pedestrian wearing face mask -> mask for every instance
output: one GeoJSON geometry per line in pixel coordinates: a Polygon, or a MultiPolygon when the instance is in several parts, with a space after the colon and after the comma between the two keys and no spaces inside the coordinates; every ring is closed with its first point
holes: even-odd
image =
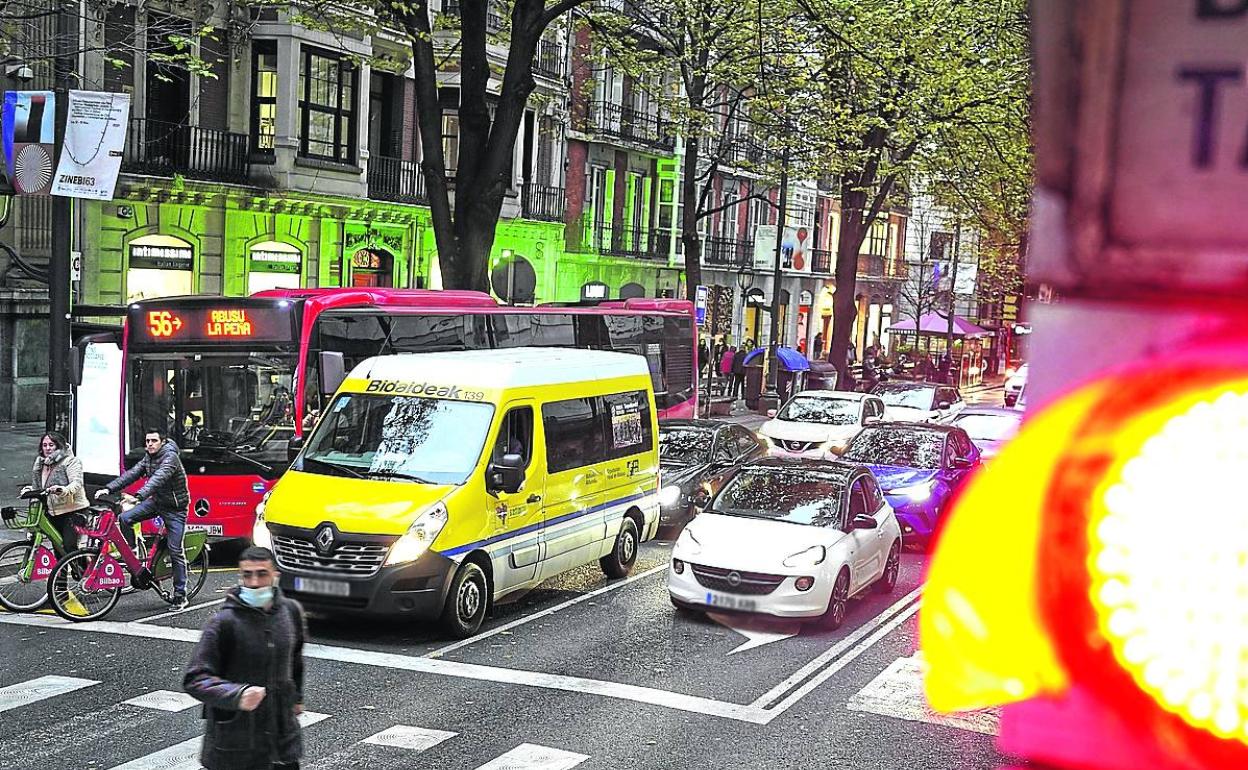
{"type": "Polygon", "coordinates": [[[303,609],[297,602],[282,595],[278,586],[278,570],[271,550],[250,546],[239,557],[239,585],[228,592],[224,607],[207,623],[184,674],[184,690],[204,703],[203,715],[207,723],[199,761],[208,770],[298,770],[302,744],[297,716],[303,712],[303,673],[302,650],[306,634],[303,609]]]}

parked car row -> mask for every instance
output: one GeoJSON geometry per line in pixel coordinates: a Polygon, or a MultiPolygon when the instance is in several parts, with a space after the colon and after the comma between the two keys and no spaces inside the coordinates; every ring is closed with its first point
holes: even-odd
{"type": "Polygon", "coordinates": [[[845,621],[847,600],[873,587],[887,593],[897,584],[902,544],[924,544],[937,530],[944,508],[970,474],[1014,435],[1021,417],[1019,410],[966,405],[956,388],[933,383],[886,382],[869,394],[815,389],[796,394],[753,435],[740,426],[703,420],[670,421],[660,425],[660,455],[663,477],[661,522],[671,536],[682,525],[672,555],[668,589],[674,606],[683,610],[741,612],[793,618],[817,618],[833,629],[845,621]]]}

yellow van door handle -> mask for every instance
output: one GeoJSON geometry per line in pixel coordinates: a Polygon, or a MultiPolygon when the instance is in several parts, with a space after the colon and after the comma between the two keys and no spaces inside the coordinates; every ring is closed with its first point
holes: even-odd
{"type": "Polygon", "coordinates": [[[541,495],[535,494],[531,494],[527,499],[527,503],[535,503],[540,502],[542,498],[541,495]]]}

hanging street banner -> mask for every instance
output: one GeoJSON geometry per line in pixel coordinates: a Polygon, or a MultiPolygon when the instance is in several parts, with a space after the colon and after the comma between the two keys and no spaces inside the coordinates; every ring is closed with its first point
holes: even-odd
{"type": "Polygon", "coordinates": [[[55,95],[49,91],[9,91],[4,94],[3,108],[0,112],[0,129],[3,135],[3,151],[7,180],[13,191],[19,195],[46,196],[50,194],[53,171],[55,115],[55,95]]]}
{"type": "MultiPolygon", "coordinates": [[[[788,273],[812,274],[812,265],[813,231],[804,225],[784,228],[784,235],[781,245],[781,269],[788,273]]],[[[754,253],[754,268],[760,270],[773,270],[775,265],[776,227],[772,225],[758,225],[755,230],[754,253]]]]}
{"type": "Polygon", "coordinates": [[[70,90],[65,136],[52,190],[52,195],[107,201],[112,199],[120,170],[127,133],[130,107],[130,94],[70,90]]]}

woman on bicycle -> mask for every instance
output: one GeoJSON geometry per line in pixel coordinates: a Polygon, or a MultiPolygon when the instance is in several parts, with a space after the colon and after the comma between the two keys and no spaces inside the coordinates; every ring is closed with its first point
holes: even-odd
{"type": "Polygon", "coordinates": [[[41,437],[39,453],[32,469],[32,485],[23,491],[42,490],[48,493],[48,514],[61,535],[65,552],[76,550],[78,538],[74,526],[85,526],[86,521],[82,514],[89,509],[83,478],[83,468],[80,460],[74,456],[64,437],[57,433],[51,432],[41,437]]]}

